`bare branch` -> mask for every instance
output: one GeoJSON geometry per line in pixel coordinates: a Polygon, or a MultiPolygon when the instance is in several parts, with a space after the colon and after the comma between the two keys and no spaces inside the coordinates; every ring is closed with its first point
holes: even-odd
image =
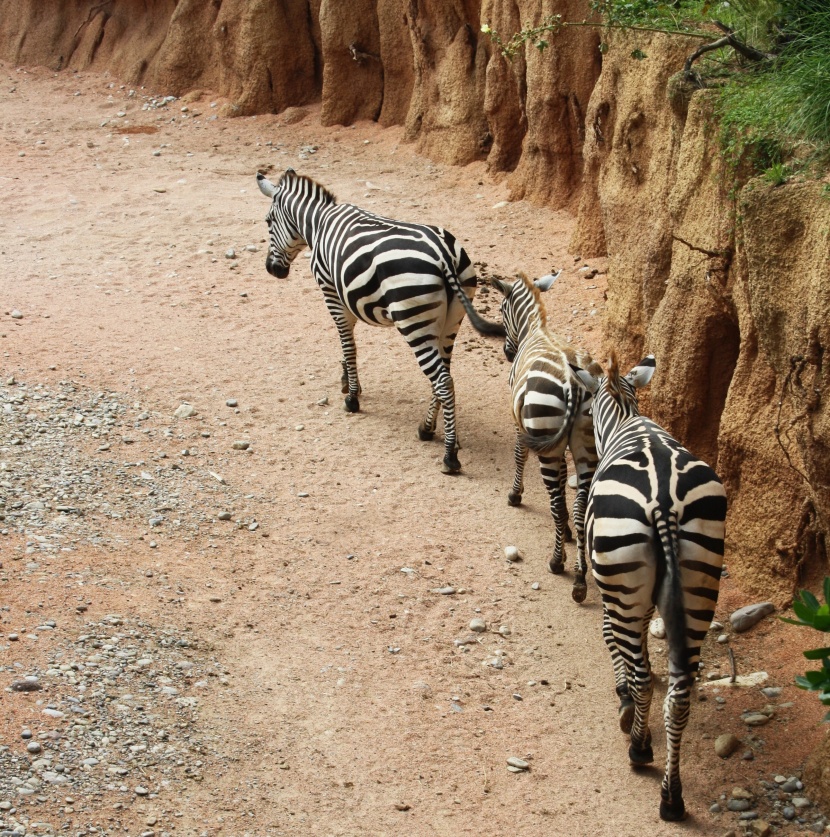
{"type": "Polygon", "coordinates": [[[713,258],[730,258],[732,254],[731,247],[724,250],[709,250],[692,244],[679,236],[673,234],[672,236],[673,240],[677,241],[686,246],[693,251],[698,252],[713,258]]]}

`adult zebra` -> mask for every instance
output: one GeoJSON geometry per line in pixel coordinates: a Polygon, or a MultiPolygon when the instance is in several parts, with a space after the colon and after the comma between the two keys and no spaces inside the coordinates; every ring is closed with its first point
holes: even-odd
{"type": "Polygon", "coordinates": [[[620,377],[616,358],[612,353],[606,377],[599,379],[586,370],[573,368],[578,378],[594,396],[593,413],[600,461],[588,497],[586,535],[594,576],[603,598],[603,635],[611,654],[620,704],[619,715],[621,730],[630,733],[629,759],[634,766],[653,762],[648,717],[653,688],[647,648],[648,626],[656,604],[664,620],[668,647],[669,681],[663,710],[667,744],[667,755],[661,794],[660,816],[665,820],[678,820],[686,816],[679,770],[681,738],[689,717],[691,689],[698,669],[701,644],[711,623],[718,596],[724,549],[725,492],[715,472],[672,438],[667,431],[639,413],[635,390],[649,383],[656,367],[654,356],[648,356],[624,377],[620,377]]]}
{"type": "Polygon", "coordinates": [[[311,248],[311,269],[338,330],[343,352],[342,387],[347,411],[358,412],[361,389],[357,373],[354,328],[357,319],[372,325],[396,326],[415,353],[419,366],[432,385],[432,401],[418,430],[421,441],[434,437],[439,403],[443,409],[445,444],[443,472],[459,472],[454,386],[450,371],[452,348],[465,311],[476,329],[485,334],[504,335],[502,325],[485,321],[471,306],[477,280],[471,261],[453,235],[441,228],[386,219],[349,204],[338,204],[331,192],[315,181],[288,169],[275,186],[260,173],[256,174],[260,190],[273,201],[266,219],[269,230],[269,250],[265,269],[278,279],[287,277],[291,263],[306,244],[311,248]]]}
{"type": "Polygon", "coordinates": [[[597,463],[592,419],[590,415],[591,397],[574,379],[570,364],[602,372],[587,353],[563,342],[547,328],[546,311],[540,295],[551,288],[558,275],[548,275],[532,281],[522,273],[514,283],[492,278],[491,283],[505,296],[500,307],[506,334],[504,353],[512,364],[509,378],[512,394],[512,409],[516,432],[514,453],[515,478],[507,500],[513,507],[521,504],[524,487],[523,476],[530,448],[538,454],[542,477],[550,499],[550,508],[555,524],[555,542],[548,568],[557,575],[564,569],[564,541],[571,539],[565,493],[567,474],[565,451],[570,447],[577,474],[577,491],[573,507],[574,522],[577,538],[577,553],[572,598],[578,602],[584,601],[587,592],[584,529],[584,514],[589,488],[597,463]]]}

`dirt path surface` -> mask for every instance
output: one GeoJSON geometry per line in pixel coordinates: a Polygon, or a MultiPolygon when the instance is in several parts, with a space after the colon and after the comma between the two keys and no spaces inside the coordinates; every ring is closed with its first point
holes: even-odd
{"type": "MultiPolygon", "coordinates": [[[[773,619],[731,640],[742,674],[762,668],[782,694],[771,700],[756,689],[712,691],[694,706],[683,753],[689,821],[672,827],[657,818],[664,743],[660,716],[664,685],[656,686],[653,722],[657,767],[632,773],[617,725],[611,668],[600,634],[600,602],[593,583],[582,607],[570,601],[570,578],[546,573],[554,532],[536,463],[530,462],[524,506],[507,507],[513,456],[506,365],[500,345],[462,326],[454,359],[463,473],[441,475],[442,442],[420,443],[415,429],[427,406],[429,387],[399,334],[358,326],[362,413],[343,412],[337,335],[302,256],[284,282],[264,272],[266,199],[257,191],[254,173],[292,167],[323,182],[339,197],[385,215],[446,226],[460,238],[483,275],[564,271],[548,298],[549,319],[559,333],[599,351],[606,265],[567,252],[571,217],[507,199],[479,164],[452,170],[415,156],[396,128],[321,128],[315,111],[223,121],[209,96],[165,103],[106,77],[0,67],[0,251],[0,497],[0,834],[263,835],[615,835],[719,834],[738,827],[738,813],[711,814],[708,808],[736,785],[749,789],[754,809],[779,832],[795,833],[820,819],[815,807],[798,808],[801,824],[782,815],[795,794],[776,789],[774,775],[795,776],[820,731],[818,702],[789,685],[809,639],[773,619]],[[715,756],[712,739],[728,731],[741,737],[741,748],[727,761],[715,756]],[[771,723],[751,730],[739,713],[769,704],[771,723]],[[502,549],[518,545],[525,561],[509,565],[502,549]],[[528,760],[528,772],[508,772],[510,755],[528,760]],[[469,640],[471,619],[482,618],[489,629],[469,640]],[[173,415],[183,403],[196,410],[189,418],[173,415]]],[[[728,673],[727,648],[712,636],[704,652],[706,671],[728,673]]],[[[718,619],[747,601],[725,580],[718,619]]],[[[478,310],[497,318],[496,293],[476,298],[478,310]]],[[[658,674],[666,673],[660,641],[651,649],[658,674]]]]}

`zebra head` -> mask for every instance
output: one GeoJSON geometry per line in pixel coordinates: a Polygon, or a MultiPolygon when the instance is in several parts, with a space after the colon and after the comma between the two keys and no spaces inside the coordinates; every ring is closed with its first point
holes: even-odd
{"type": "Polygon", "coordinates": [[[257,183],[263,194],[272,199],[272,205],[265,219],[269,229],[269,251],[266,260],[266,271],[276,278],[287,278],[291,264],[306,243],[290,212],[290,200],[296,190],[291,188],[301,180],[292,169],[288,169],[276,186],[268,180],[261,173],[257,172],[257,183]]]}
{"type": "Polygon", "coordinates": [[[544,324],[546,316],[539,294],[550,289],[560,272],[549,274],[532,281],[520,273],[518,281],[510,282],[494,278],[490,283],[504,295],[501,305],[501,311],[505,334],[504,352],[509,362],[513,362],[518,351],[519,346],[532,320],[544,324]]]}
{"type": "Polygon", "coordinates": [[[603,376],[596,376],[587,370],[571,364],[571,369],[578,383],[594,396],[594,400],[592,409],[597,440],[598,451],[601,455],[607,441],[622,421],[632,416],[640,415],[636,390],[647,385],[651,380],[656,367],[655,355],[646,356],[624,376],[620,375],[616,354],[612,351],[608,363],[607,373],[603,376]]]}

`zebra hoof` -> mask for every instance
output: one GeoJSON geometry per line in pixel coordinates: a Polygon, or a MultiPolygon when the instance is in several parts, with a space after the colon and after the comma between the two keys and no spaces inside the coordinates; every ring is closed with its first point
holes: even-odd
{"type": "Polygon", "coordinates": [[[587,593],[587,586],[584,580],[577,580],[574,584],[572,590],[572,598],[577,603],[581,603],[585,600],[587,593]]]}
{"type": "Polygon", "coordinates": [[[434,437],[434,430],[428,430],[423,423],[418,425],[418,436],[421,441],[431,441],[434,437]]]}
{"type": "Polygon", "coordinates": [[[508,504],[515,507],[521,505],[522,501],[522,494],[510,492],[508,495],[508,504]]]}
{"type": "Polygon", "coordinates": [[[360,407],[358,398],[351,396],[347,396],[345,400],[345,407],[346,411],[353,413],[359,412],[360,407]]]}
{"type": "Polygon", "coordinates": [[[630,697],[621,699],[619,710],[619,725],[622,732],[626,734],[630,734],[633,723],[635,708],[633,700],[630,697]]]}
{"type": "Polygon", "coordinates": [[[445,474],[455,474],[461,471],[461,465],[456,455],[454,454],[446,454],[443,460],[442,471],[445,474]]]}
{"type": "Polygon", "coordinates": [[[629,748],[629,759],[632,765],[637,766],[647,765],[653,763],[654,759],[653,750],[651,745],[649,742],[644,748],[640,749],[631,744],[629,748]]]}
{"type": "Polygon", "coordinates": [[[549,563],[549,569],[552,574],[562,574],[564,570],[564,560],[560,560],[559,563],[552,559],[549,563]]]}
{"type": "Polygon", "coordinates": [[[680,797],[675,801],[671,802],[664,799],[661,800],[660,809],[660,817],[665,821],[680,821],[686,818],[686,811],[683,799],[680,797]]]}

